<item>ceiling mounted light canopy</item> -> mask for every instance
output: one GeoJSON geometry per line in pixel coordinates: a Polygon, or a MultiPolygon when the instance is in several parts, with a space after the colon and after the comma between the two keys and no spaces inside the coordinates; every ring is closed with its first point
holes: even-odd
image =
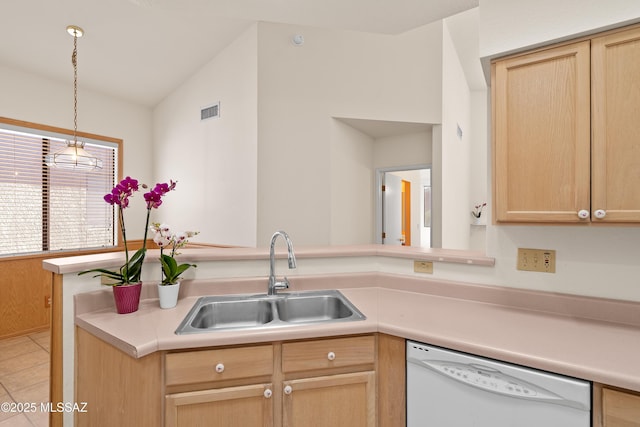
{"type": "Polygon", "coordinates": [[[74,70],[74,126],[73,141],[67,141],[67,146],[63,149],[53,154],[50,154],[45,157],[45,162],[48,166],[67,169],[71,169],[87,171],[102,168],[102,161],[88,153],[84,148],[84,142],[78,141],[77,136],[77,39],[83,36],[84,32],[79,26],[70,25],[66,29],[68,33],[74,37],[74,49],[72,55],[72,62],[74,70]]]}

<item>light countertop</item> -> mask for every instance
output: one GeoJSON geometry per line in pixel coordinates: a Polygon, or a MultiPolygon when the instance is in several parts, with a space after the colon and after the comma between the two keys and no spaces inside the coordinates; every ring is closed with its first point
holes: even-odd
{"type": "MultiPolygon", "coordinates": [[[[218,331],[199,334],[175,335],[174,331],[200,295],[210,294],[212,287],[205,283],[194,283],[173,309],[161,310],[150,285],[137,313],[118,315],[113,307],[111,289],[76,295],[76,324],[134,357],[142,357],[156,351],[355,334],[379,332],[619,387],[640,391],[640,366],[637,362],[640,351],[640,304],[567,295],[560,295],[451,282],[433,282],[388,274],[364,273],[332,278],[296,278],[291,290],[297,291],[321,288],[327,283],[333,284],[368,318],[364,321],[290,326],[240,331],[218,331]]],[[[263,285],[247,280],[245,293],[264,293],[263,285]]],[[[218,286],[215,293],[230,293],[218,286]]]]}

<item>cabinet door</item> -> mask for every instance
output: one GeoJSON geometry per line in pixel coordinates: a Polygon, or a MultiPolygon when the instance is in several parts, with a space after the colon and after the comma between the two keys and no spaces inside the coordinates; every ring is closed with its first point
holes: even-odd
{"type": "Polygon", "coordinates": [[[615,222],[640,222],[640,48],[640,28],[633,29],[592,39],[592,124],[593,130],[592,153],[592,206],[594,215],[597,210],[602,210],[592,221],[615,222]]]}
{"type": "Polygon", "coordinates": [[[640,427],[640,395],[634,394],[603,388],[602,401],[603,423],[603,427],[640,427]]]}
{"type": "Polygon", "coordinates": [[[578,216],[578,211],[590,211],[590,41],[585,41],[497,61],[493,67],[493,83],[494,174],[495,216],[497,222],[573,222],[586,221],[578,216]]]}
{"type": "Polygon", "coordinates": [[[305,426],[324,427],[376,427],[376,411],[375,372],[360,372],[358,373],[344,374],[287,381],[283,382],[284,391],[283,406],[283,427],[301,427],[305,426]]]}
{"type": "Polygon", "coordinates": [[[271,384],[243,386],[172,394],[165,396],[165,427],[223,426],[228,427],[273,427],[273,400],[271,396],[271,384]]]}

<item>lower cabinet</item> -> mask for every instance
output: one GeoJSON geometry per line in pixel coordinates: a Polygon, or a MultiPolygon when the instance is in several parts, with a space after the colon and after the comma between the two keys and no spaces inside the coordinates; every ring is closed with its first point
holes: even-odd
{"type": "Polygon", "coordinates": [[[375,372],[361,372],[356,373],[299,379],[284,382],[283,421],[283,427],[306,426],[327,427],[348,426],[376,427],[376,411],[375,372]]]}
{"type": "Polygon", "coordinates": [[[376,427],[376,376],[375,372],[376,344],[374,335],[283,343],[282,347],[283,403],[283,427],[307,426],[328,427],[376,427]]]}
{"type": "Polygon", "coordinates": [[[164,363],[165,376],[164,427],[182,427],[206,425],[232,427],[312,426],[321,427],[377,427],[376,382],[376,335],[307,340],[251,346],[172,352],[166,353],[164,363]]]}
{"type": "Polygon", "coordinates": [[[208,426],[242,427],[249,426],[260,426],[271,427],[273,423],[272,385],[268,384],[254,385],[169,394],[165,399],[165,427],[208,426]]]}
{"type": "Polygon", "coordinates": [[[602,427],[640,427],[640,394],[606,387],[602,387],[602,427]]]}

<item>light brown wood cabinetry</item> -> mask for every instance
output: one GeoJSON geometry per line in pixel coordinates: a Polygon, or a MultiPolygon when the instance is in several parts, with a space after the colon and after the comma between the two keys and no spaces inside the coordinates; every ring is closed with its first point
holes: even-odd
{"type": "Polygon", "coordinates": [[[604,386],[601,394],[602,398],[602,427],[640,427],[640,394],[611,388],[604,386]]]}
{"type": "Polygon", "coordinates": [[[348,427],[354,426],[371,427],[376,427],[376,409],[375,372],[371,371],[315,377],[284,381],[283,422],[284,427],[304,426],[331,427],[341,426],[348,427]]]}
{"type": "Polygon", "coordinates": [[[640,88],[637,78],[640,73],[640,27],[624,30],[494,61],[492,68],[492,94],[494,161],[494,213],[496,222],[600,223],[627,223],[640,222],[640,193],[636,190],[640,185],[640,119],[640,88]]]}
{"type": "Polygon", "coordinates": [[[404,339],[380,334],[301,340],[260,344],[157,352],[138,359],[129,356],[81,328],[76,328],[76,402],[87,402],[88,412],[76,414],[76,426],[156,426],[177,427],[211,425],[230,427],[263,426],[299,426],[364,427],[404,425],[404,339]],[[378,408],[377,397],[385,399],[382,412],[378,408]],[[378,382],[378,371],[386,376],[378,382]]]}
{"type": "Polygon", "coordinates": [[[162,426],[162,384],[161,353],[154,353],[139,359],[134,359],[82,329],[76,327],[76,369],[75,402],[87,402],[86,412],[75,412],[75,427],[120,426],[162,426]]]}
{"type": "Polygon", "coordinates": [[[296,426],[307,425],[340,427],[374,427],[376,422],[376,384],[375,377],[376,337],[372,335],[300,341],[251,346],[169,353],[165,354],[165,384],[167,392],[165,400],[165,427],[195,426],[207,419],[213,425],[236,426],[296,426]]]}
{"type": "Polygon", "coordinates": [[[373,336],[359,336],[361,337],[339,338],[284,343],[282,350],[282,372],[287,373],[292,373],[312,370],[353,366],[365,364],[373,364],[375,360],[375,341],[373,336]]]}
{"type": "Polygon", "coordinates": [[[167,393],[165,399],[165,427],[180,427],[206,425],[243,426],[272,426],[273,412],[272,385],[269,381],[273,373],[273,345],[254,346],[169,353],[165,355],[165,384],[167,393]],[[171,392],[182,389],[189,390],[182,392],[171,392]],[[249,385],[234,385],[249,382],[249,385]]]}
{"type": "Polygon", "coordinates": [[[269,345],[207,350],[199,350],[165,354],[165,384],[169,386],[189,384],[205,383],[211,381],[218,381],[257,377],[264,375],[270,376],[273,372],[273,345],[269,345]]]}
{"type": "Polygon", "coordinates": [[[376,427],[376,410],[375,337],[370,336],[330,339],[283,343],[282,348],[282,369],[284,377],[282,388],[284,394],[283,403],[283,426],[288,427],[313,425],[319,427],[376,427]],[[336,373],[345,371],[349,373],[336,373]]]}
{"type": "Polygon", "coordinates": [[[613,33],[594,38],[591,43],[592,71],[592,212],[602,210],[607,214],[601,221],[618,222],[640,222],[640,133],[640,27],[626,31],[613,33]]]}
{"type": "Polygon", "coordinates": [[[271,427],[273,423],[273,400],[267,397],[271,392],[272,384],[241,386],[171,394],[167,395],[165,401],[165,427],[209,426],[241,427],[250,426],[258,426],[271,427]]]}

